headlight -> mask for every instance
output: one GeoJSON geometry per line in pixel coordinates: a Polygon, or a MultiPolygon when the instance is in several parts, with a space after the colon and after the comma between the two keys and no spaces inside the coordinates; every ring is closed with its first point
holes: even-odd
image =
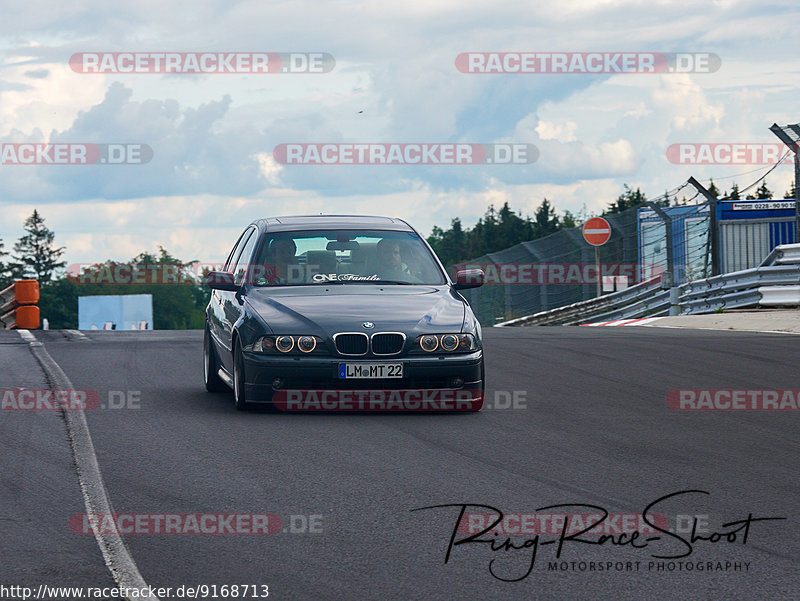
{"type": "Polygon", "coordinates": [[[273,336],[265,336],[258,338],[252,346],[252,352],[276,354],[275,353],[296,355],[301,353],[304,354],[324,352],[325,347],[321,338],[310,335],[295,336],[285,335],[273,336]]]}
{"type": "Polygon", "coordinates": [[[274,337],[262,337],[257,340],[253,346],[253,350],[256,352],[269,352],[273,350],[275,345],[274,337]]]}
{"type": "Polygon", "coordinates": [[[438,338],[434,335],[425,335],[420,338],[420,346],[424,351],[428,352],[432,352],[437,348],[438,344],[438,338]]]}
{"type": "Polygon", "coordinates": [[[450,353],[453,352],[467,352],[477,350],[478,346],[476,338],[471,334],[428,334],[420,337],[418,341],[419,348],[426,352],[431,353],[438,349],[442,352],[450,353]]]}
{"type": "Polygon", "coordinates": [[[313,351],[316,346],[316,339],[312,336],[301,336],[298,340],[297,345],[299,350],[306,353],[313,351]]]}
{"type": "Polygon", "coordinates": [[[457,336],[453,334],[446,334],[441,337],[441,346],[443,350],[448,351],[453,351],[458,347],[459,341],[457,336]]]}
{"type": "Polygon", "coordinates": [[[470,351],[477,350],[478,346],[477,342],[475,338],[472,334],[462,334],[458,336],[459,340],[459,344],[456,350],[463,351],[470,351]]]}
{"type": "Polygon", "coordinates": [[[285,353],[291,351],[294,346],[294,339],[290,336],[280,336],[276,339],[276,343],[275,345],[278,350],[285,353]]]}

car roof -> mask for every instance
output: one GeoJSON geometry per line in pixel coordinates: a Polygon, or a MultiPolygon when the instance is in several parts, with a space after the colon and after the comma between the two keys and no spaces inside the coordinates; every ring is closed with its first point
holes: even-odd
{"type": "Polygon", "coordinates": [[[265,231],[292,231],[314,229],[374,229],[398,231],[414,231],[410,225],[401,219],[378,216],[354,215],[300,215],[296,216],[283,216],[260,219],[253,222],[265,231]]]}

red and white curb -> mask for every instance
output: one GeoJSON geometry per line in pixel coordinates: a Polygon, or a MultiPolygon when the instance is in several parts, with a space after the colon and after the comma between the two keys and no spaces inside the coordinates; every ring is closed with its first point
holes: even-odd
{"type": "Polygon", "coordinates": [[[582,326],[619,326],[646,325],[661,319],[661,317],[652,317],[648,318],[627,319],[604,322],[600,322],[580,324],[582,326]]]}

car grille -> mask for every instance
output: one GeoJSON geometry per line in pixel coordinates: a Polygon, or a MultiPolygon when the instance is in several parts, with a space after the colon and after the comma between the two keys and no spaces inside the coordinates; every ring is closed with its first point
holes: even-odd
{"type": "Polygon", "coordinates": [[[367,335],[362,333],[344,333],[335,335],[334,339],[337,351],[343,355],[363,355],[367,353],[369,342],[367,335]]]}
{"type": "Polygon", "coordinates": [[[394,333],[377,333],[372,336],[371,342],[372,352],[376,355],[392,355],[400,353],[403,347],[404,341],[404,337],[402,334],[394,333]]]}

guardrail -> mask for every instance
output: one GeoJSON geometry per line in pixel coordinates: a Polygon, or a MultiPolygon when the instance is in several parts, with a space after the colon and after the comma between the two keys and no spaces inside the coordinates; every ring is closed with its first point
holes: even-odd
{"type": "Polygon", "coordinates": [[[541,325],[573,325],[583,323],[672,315],[709,313],[725,309],[765,306],[800,306],[800,244],[777,246],[759,267],[693,281],[668,289],[663,289],[660,279],[655,279],[612,294],[500,323],[495,327],[541,325]]]}
{"type": "Polygon", "coordinates": [[[20,280],[0,292],[0,329],[35,329],[39,327],[40,320],[39,307],[35,305],[39,300],[39,283],[35,280],[20,280]]]}
{"type": "Polygon", "coordinates": [[[515,319],[498,324],[494,327],[541,325],[568,325],[575,322],[583,321],[590,316],[621,310],[630,305],[644,301],[662,291],[661,278],[657,277],[648,281],[632,286],[626,289],[596,298],[575,303],[554,309],[515,319]]]}
{"type": "Polygon", "coordinates": [[[761,264],[761,266],[796,264],[800,264],[800,244],[777,245],[769,254],[761,264]]]}

